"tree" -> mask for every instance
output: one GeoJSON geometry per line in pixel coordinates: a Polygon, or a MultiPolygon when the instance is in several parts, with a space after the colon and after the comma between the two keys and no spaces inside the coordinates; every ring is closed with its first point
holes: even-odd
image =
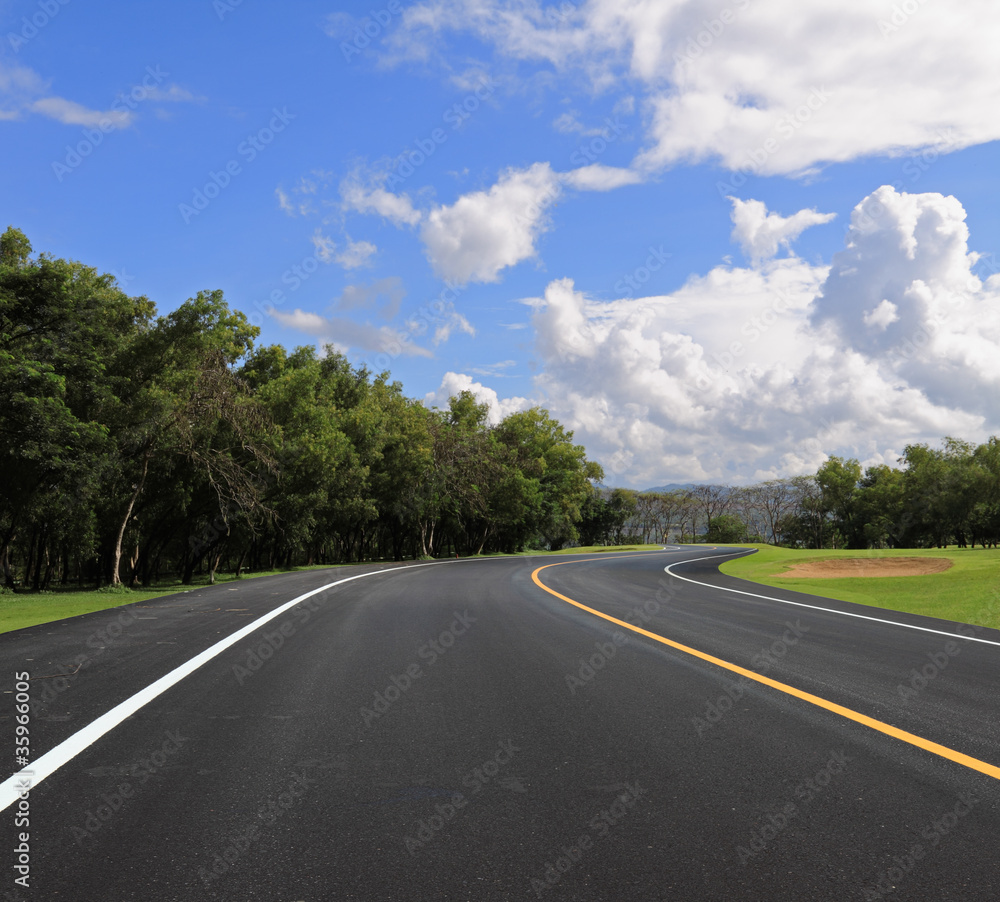
{"type": "Polygon", "coordinates": [[[34,585],[39,585],[42,558],[50,554],[52,541],[79,543],[93,527],[88,511],[99,492],[98,484],[110,446],[105,416],[119,387],[108,375],[125,348],[148,324],[154,310],[148,299],[128,297],[120,290],[112,276],[99,274],[92,267],[43,255],[31,260],[31,245],[21,232],[11,228],[0,239],[0,393],[6,401],[0,410],[0,463],[5,477],[0,492],[0,553],[8,584],[13,579],[9,561],[10,546],[20,531],[30,537],[29,567],[34,562],[34,585]],[[54,521],[51,499],[57,494],[65,496],[58,506],[63,514],[54,521]]]}
{"type": "Polygon", "coordinates": [[[817,470],[816,481],[821,491],[821,503],[823,512],[832,516],[834,526],[841,536],[846,547],[854,549],[866,547],[862,525],[857,515],[857,504],[859,485],[862,473],[860,463],[855,459],[845,460],[835,456],[830,458],[817,470]]]}
{"type": "Polygon", "coordinates": [[[746,525],[738,516],[731,514],[722,514],[709,520],[708,528],[705,535],[705,542],[716,544],[732,544],[746,541],[747,529],[746,525]]]}
{"type": "Polygon", "coordinates": [[[513,452],[513,458],[527,478],[537,480],[542,500],[534,527],[542,542],[555,550],[578,539],[577,524],[581,521],[583,505],[591,488],[591,481],[603,479],[603,470],[596,463],[587,461],[584,447],[572,444],[573,433],[567,431],[542,408],[534,407],[528,410],[511,414],[500,423],[496,431],[498,440],[513,452]]]}

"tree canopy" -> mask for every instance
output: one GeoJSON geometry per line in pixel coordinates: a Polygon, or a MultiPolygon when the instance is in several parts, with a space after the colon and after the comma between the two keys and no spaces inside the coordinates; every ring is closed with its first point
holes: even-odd
{"type": "Polygon", "coordinates": [[[165,571],[190,579],[197,570],[268,568],[310,563],[519,550],[527,546],[556,547],[577,541],[582,512],[602,471],[543,408],[531,408],[491,425],[488,408],[467,391],[451,399],[447,410],[430,409],[404,395],[400,383],[352,364],[336,350],[256,345],[259,331],[217,291],[202,291],[162,317],[147,298],[127,296],[112,277],[81,264],[34,253],[24,233],[11,227],[0,238],[0,464],[0,561],[5,585],[43,588],[57,582],[147,583],[165,571]]]}

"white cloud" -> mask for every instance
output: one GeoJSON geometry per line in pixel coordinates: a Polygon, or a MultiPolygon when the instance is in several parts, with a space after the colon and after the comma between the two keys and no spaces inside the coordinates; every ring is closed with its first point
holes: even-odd
{"type": "Polygon", "coordinates": [[[734,226],[731,238],[740,244],[745,255],[755,263],[772,258],[777,254],[780,246],[788,247],[807,228],[828,222],[835,218],[835,214],[822,214],[810,209],[801,210],[790,217],[783,217],[774,212],[768,212],[764,203],[758,200],[744,200],[734,197],[729,197],[733,204],[732,219],[734,226]]]}
{"type": "Polygon", "coordinates": [[[565,134],[579,134],[583,136],[597,136],[606,134],[606,126],[589,127],[585,126],[578,120],[576,111],[567,111],[559,116],[553,122],[553,127],[559,132],[565,134]]]}
{"type": "Polygon", "coordinates": [[[190,91],[175,84],[171,84],[165,89],[155,86],[146,89],[144,85],[145,95],[145,99],[166,103],[183,102],[200,103],[208,99],[202,96],[195,95],[190,91]]]}
{"type": "Polygon", "coordinates": [[[504,371],[517,366],[517,361],[513,360],[505,360],[492,364],[488,364],[478,367],[472,368],[472,372],[477,375],[488,377],[503,377],[509,375],[504,371]]]}
{"type": "Polygon", "coordinates": [[[457,331],[474,337],[476,333],[475,328],[467,318],[456,310],[452,302],[438,299],[433,305],[433,313],[422,309],[405,322],[409,335],[422,336],[433,326],[434,330],[431,338],[432,344],[436,347],[445,342],[457,331]]]}
{"type": "Polygon", "coordinates": [[[134,114],[128,111],[106,111],[92,110],[77,103],[60,97],[51,96],[37,100],[28,107],[30,111],[41,114],[67,125],[77,125],[94,128],[101,127],[126,128],[133,122],[134,114]]]}
{"type": "Polygon", "coordinates": [[[341,193],[345,207],[361,213],[379,215],[398,226],[406,225],[415,226],[422,220],[422,213],[414,207],[408,194],[394,194],[377,185],[373,186],[363,186],[356,175],[344,180],[341,185],[341,193]]]}
{"type": "Polygon", "coordinates": [[[474,380],[468,375],[448,371],[444,376],[438,390],[427,394],[424,400],[425,406],[446,409],[450,398],[464,391],[470,391],[479,403],[485,403],[489,406],[488,423],[493,426],[512,413],[528,409],[533,405],[524,397],[499,398],[496,391],[474,380]]]}
{"type": "Polygon", "coordinates": [[[456,330],[475,338],[476,330],[466,317],[456,311],[452,310],[445,315],[441,317],[441,321],[436,325],[432,341],[435,346],[447,342],[456,330]]]}
{"type": "Polygon", "coordinates": [[[324,317],[317,314],[297,309],[290,313],[275,310],[272,315],[283,325],[315,336],[320,344],[330,344],[345,353],[352,349],[384,354],[391,357],[404,356],[433,357],[431,351],[413,343],[407,334],[386,326],[376,326],[369,323],[359,323],[345,317],[324,317]]]}
{"type": "Polygon", "coordinates": [[[883,299],[877,306],[863,315],[863,322],[867,325],[883,331],[892,323],[899,319],[897,306],[887,299],[883,299]]]}
{"type": "Polygon", "coordinates": [[[504,59],[555,71],[577,85],[582,74],[598,92],[627,89],[646,111],[647,137],[636,167],[655,171],[679,162],[717,159],[730,169],[748,168],[763,174],[805,173],[824,163],[851,160],[875,154],[899,154],[939,144],[941,131],[951,130],[951,150],[1000,138],[1000,120],[982,114],[1000,101],[1000,24],[992,0],[968,0],[962,3],[920,2],[910,12],[900,4],[873,4],[868,0],[772,0],[766,3],[737,0],[720,6],[716,0],[593,0],[555,16],[546,14],[556,7],[525,0],[425,0],[405,8],[399,27],[385,38],[381,51],[387,60],[438,60],[451,32],[472,32],[504,59]]]}
{"type": "Polygon", "coordinates": [[[562,174],[561,179],[564,183],[579,190],[588,191],[606,191],[615,189],[623,186],[637,184],[643,181],[642,175],[634,170],[608,166],[596,163],[562,174]]]}
{"type": "Polygon", "coordinates": [[[348,236],[346,247],[336,255],[335,260],[346,269],[354,269],[369,265],[370,259],[377,251],[377,246],[365,240],[355,241],[348,236]]]}
{"type": "Polygon", "coordinates": [[[970,253],[961,203],[938,194],[906,195],[884,186],[860,203],[854,211],[845,249],[827,266],[813,265],[793,256],[764,262],[752,268],[718,267],[667,296],[602,302],[590,299],[568,279],[551,282],[543,298],[531,302],[540,372],[534,383],[544,403],[607,468],[609,481],[642,487],[671,481],[710,480],[736,482],[813,472],[829,453],[853,455],[865,462],[895,462],[899,452],[909,442],[936,442],[949,433],[980,441],[1000,427],[1000,274],[984,281],[976,275],[977,255],[970,253]]]}
{"type": "Polygon", "coordinates": [[[334,304],[336,310],[342,312],[357,310],[368,310],[377,311],[381,318],[389,320],[395,317],[406,294],[402,281],[399,277],[394,276],[380,279],[368,285],[348,285],[334,304]]]}
{"type": "MultiPolygon", "coordinates": [[[[324,236],[320,228],[317,228],[314,233],[311,239],[314,249],[316,257],[322,262],[329,263],[334,259],[336,248],[336,243],[328,236],[324,236]]],[[[288,204],[288,199],[286,195],[278,189],[279,195],[279,202],[284,210],[288,204]]]]}
{"type": "Polygon", "coordinates": [[[499,271],[535,256],[535,242],[547,227],[547,209],[558,197],[561,190],[558,177],[547,163],[536,163],[526,170],[508,169],[488,191],[479,191],[464,195],[452,205],[434,208],[428,215],[421,234],[430,262],[441,277],[459,284],[499,281],[499,271]]]}
{"type": "MultiPolygon", "coordinates": [[[[366,241],[354,241],[347,235],[347,246],[338,252],[338,245],[330,237],[323,234],[321,229],[317,228],[311,238],[317,258],[325,263],[336,262],[345,269],[355,269],[368,265],[372,256],[377,252],[377,248],[373,243],[366,241]]],[[[279,202],[284,207],[287,197],[283,198],[279,195],[279,202]]]]}
{"type": "MultiPolygon", "coordinates": [[[[0,62],[0,119],[19,119],[24,112],[45,116],[66,125],[99,128],[104,130],[129,128],[137,116],[133,111],[123,109],[101,110],[92,109],[72,100],[49,94],[50,83],[28,67],[6,65],[0,62]]],[[[205,98],[196,96],[186,89],[174,84],[162,88],[158,86],[143,87],[143,98],[163,103],[190,102],[202,102],[205,98]]]]}

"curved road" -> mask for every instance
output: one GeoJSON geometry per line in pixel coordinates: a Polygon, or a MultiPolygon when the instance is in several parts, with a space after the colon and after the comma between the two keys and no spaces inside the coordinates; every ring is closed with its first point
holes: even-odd
{"type": "Polygon", "coordinates": [[[29,675],[31,762],[2,786],[3,899],[170,902],[198,900],[686,900],[995,900],[1000,893],[994,853],[1000,828],[1000,633],[742,583],[717,573],[721,550],[685,548],[638,554],[472,560],[397,567],[340,568],[261,579],[163,598],[0,636],[4,691],[0,727],[14,772],[17,679],[29,675]],[[19,847],[27,861],[27,890],[16,884],[19,847]]]}

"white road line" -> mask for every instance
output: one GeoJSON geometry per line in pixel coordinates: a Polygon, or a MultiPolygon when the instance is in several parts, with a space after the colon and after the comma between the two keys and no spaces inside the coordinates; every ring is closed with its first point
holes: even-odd
{"type": "Polygon", "coordinates": [[[673,572],[671,568],[683,564],[724,556],[734,556],[741,552],[733,552],[721,554],[704,556],[677,562],[664,568],[665,572],[672,577],[695,584],[723,591],[834,614],[862,619],[969,641],[996,646],[1000,646],[1000,641],[991,640],[938,630],[895,621],[828,608],[730,588],[687,578],[673,572]]]}
{"type": "Polygon", "coordinates": [[[57,770],[141,708],[203,665],[271,620],[310,597],[332,588],[357,579],[406,571],[418,567],[433,566],[450,561],[436,561],[369,572],[348,577],[312,590],[289,601],[213,645],[113,708],[13,775],[0,785],[0,812],[18,800],[27,786],[32,789],[57,770]]]}

